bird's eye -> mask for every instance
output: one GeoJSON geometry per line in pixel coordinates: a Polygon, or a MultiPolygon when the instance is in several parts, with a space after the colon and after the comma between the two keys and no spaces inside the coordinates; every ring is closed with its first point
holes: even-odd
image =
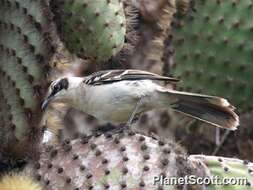
{"type": "Polygon", "coordinates": [[[65,89],[65,91],[68,87],[68,81],[65,77],[64,79],[61,79],[60,81],[52,83],[51,86],[51,91],[52,93],[50,94],[54,95],[63,89],[65,89]]]}
{"type": "Polygon", "coordinates": [[[53,89],[54,92],[57,92],[61,90],[61,86],[62,85],[58,84],[54,86],[53,89]]]}

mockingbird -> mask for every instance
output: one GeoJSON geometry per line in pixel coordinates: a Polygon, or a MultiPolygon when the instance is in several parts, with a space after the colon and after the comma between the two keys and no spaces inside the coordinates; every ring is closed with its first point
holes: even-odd
{"type": "Polygon", "coordinates": [[[176,111],[215,126],[232,130],[235,130],[239,124],[239,117],[234,111],[235,108],[225,99],[218,97],[177,91],[167,87],[163,87],[154,81],[178,82],[179,80],[175,78],[161,76],[153,73],[139,70],[106,70],[94,73],[86,77],[67,77],[58,79],[51,83],[48,94],[42,105],[42,109],[45,109],[50,102],[62,102],[72,107],[94,116],[98,119],[114,123],[126,123],[130,125],[135,117],[146,111],[157,108],[171,108],[176,111]]]}

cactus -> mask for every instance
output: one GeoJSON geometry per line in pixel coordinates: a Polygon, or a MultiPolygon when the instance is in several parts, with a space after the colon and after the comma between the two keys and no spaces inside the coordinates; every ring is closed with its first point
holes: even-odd
{"type": "Polygon", "coordinates": [[[45,190],[50,189],[123,189],[192,189],[223,190],[229,189],[234,190],[245,190],[250,188],[253,181],[252,173],[253,169],[253,163],[232,158],[227,158],[214,156],[196,155],[187,156],[182,148],[171,141],[164,141],[134,133],[130,131],[123,131],[125,132],[115,133],[97,134],[93,136],[83,136],[73,140],[66,139],[61,145],[53,145],[44,147],[40,159],[35,162],[30,162],[21,173],[27,176],[33,176],[45,190]],[[160,181],[155,185],[153,184],[155,176],[172,177],[178,177],[195,176],[196,180],[199,176],[204,179],[216,176],[220,179],[226,178],[235,179],[235,178],[242,179],[241,184],[236,185],[232,184],[223,185],[207,184],[197,185],[192,182],[188,181],[190,183],[181,186],[169,185],[161,186],[160,181]]]}
{"type": "Polygon", "coordinates": [[[175,49],[175,66],[172,70],[174,75],[182,76],[183,82],[181,87],[186,90],[189,90],[221,96],[227,98],[237,106],[241,112],[246,111],[252,107],[253,86],[252,82],[253,78],[252,73],[253,65],[251,64],[253,47],[250,42],[252,39],[253,24],[251,20],[253,13],[252,1],[248,0],[242,1],[223,1],[219,0],[215,1],[196,0],[194,10],[189,16],[184,19],[177,22],[173,37],[173,45],[175,49]]]}
{"type": "Polygon", "coordinates": [[[42,189],[39,184],[38,184],[33,180],[29,177],[18,174],[10,173],[12,174],[8,174],[2,177],[1,176],[0,185],[0,189],[3,190],[42,190],[42,189]]]}
{"type": "Polygon", "coordinates": [[[185,154],[178,146],[171,142],[167,142],[159,141],[153,138],[125,131],[117,134],[104,134],[87,137],[83,137],[73,140],[66,140],[60,145],[55,147],[51,146],[45,148],[38,162],[30,163],[23,172],[27,175],[33,176],[38,180],[45,190],[50,189],[129,189],[177,189],[177,186],[165,186],[162,188],[159,183],[154,186],[154,177],[157,176],[183,176],[193,174],[198,175],[202,175],[199,165],[193,165],[189,163],[185,154]]]}
{"type": "Polygon", "coordinates": [[[206,165],[206,172],[211,176],[216,176],[220,179],[228,178],[233,179],[237,178],[238,179],[242,179],[241,184],[236,184],[218,185],[210,184],[207,189],[210,190],[243,190],[247,190],[252,188],[253,184],[253,178],[252,174],[253,170],[253,163],[246,161],[241,160],[232,158],[219,157],[215,156],[195,155],[190,155],[189,159],[194,161],[201,162],[206,165]]]}
{"type": "Polygon", "coordinates": [[[53,46],[51,42],[49,33],[51,29],[51,19],[48,5],[46,1],[37,1],[27,0],[23,1],[5,0],[0,0],[1,7],[0,8],[1,15],[0,22],[0,98],[0,132],[1,142],[0,150],[7,148],[8,152],[19,151],[14,149],[27,148],[23,143],[29,139],[29,144],[34,144],[34,137],[36,136],[41,115],[40,108],[40,102],[43,96],[43,90],[46,84],[46,77],[48,66],[48,62],[52,54],[53,46]],[[27,134],[32,131],[32,136],[27,134]]]}
{"type": "Polygon", "coordinates": [[[126,19],[122,2],[117,0],[102,0],[98,1],[90,0],[81,0],[65,1],[57,0],[52,2],[52,10],[55,15],[55,20],[58,27],[59,34],[69,51],[77,55],[82,58],[89,58],[97,62],[102,62],[106,61],[121,51],[124,45],[126,34],[126,19]]]}
{"type": "Polygon", "coordinates": [[[175,0],[170,1],[164,0],[152,1],[154,0],[140,0],[138,7],[142,18],[145,22],[141,25],[142,30],[141,43],[139,46],[139,50],[135,56],[140,60],[136,61],[131,64],[136,68],[143,68],[151,70],[153,72],[162,74],[162,68],[164,63],[165,47],[166,40],[167,36],[171,33],[171,25],[173,18],[173,16],[176,12],[176,7],[175,0]]]}
{"type": "Polygon", "coordinates": [[[152,135],[156,135],[160,138],[169,139],[174,139],[175,137],[175,133],[178,129],[179,128],[184,128],[190,124],[191,119],[183,116],[183,115],[178,114],[172,110],[162,109],[158,109],[160,110],[153,110],[145,113],[141,115],[139,119],[131,126],[134,131],[137,131],[148,136],[152,135]]]}

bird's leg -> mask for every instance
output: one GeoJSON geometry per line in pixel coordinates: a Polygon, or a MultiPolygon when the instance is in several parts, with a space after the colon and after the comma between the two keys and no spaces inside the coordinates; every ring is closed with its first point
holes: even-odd
{"type": "Polygon", "coordinates": [[[142,102],[141,100],[143,99],[141,97],[136,104],[132,113],[131,112],[131,117],[130,115],[129,119],[125,125],[117,127],[114,129],[112,129],[106,132],[108,134],[113,134],[122,132],[126,130],[128,130],[132,123],[135,117],[142,102]]]}
{"type": "Polygon", "coordinates": [[[216,146],[219,146],[220,144],[220,128],[216,128],[215,138],[215,142],[216,146]]]}
{"type": "Polygon", "coordinates": [[[141,106],[142,102],[142,97],[141,97],[138,102],[137,102],[135,107],[129,119],[126,124],[126,127],[130,127],[138,111],[140,106],[141,106]]]}

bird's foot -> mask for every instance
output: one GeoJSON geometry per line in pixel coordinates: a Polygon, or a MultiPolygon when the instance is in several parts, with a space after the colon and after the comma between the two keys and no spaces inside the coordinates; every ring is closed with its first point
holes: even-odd
{"type": "Polygon", "coordinates": [[[125,124],[121,124],[119,125],[116,127],[114,127],[116,128],[109,131],[108,132],[112,134],[119,133],[124,133],[122,132],[130,130],[130,126],[129,126],[125,124]]]}
{"type": "Polygon", "coordinates": [[[92,132],[97,133],[103,133],[107,135],[111,135],[115,134],[122,133],[125,131],[126,131],[130,130],[130,126],[126,124],[120,124],[116,126],[109,123],[109,124],[106,125],[106,126],[99,128],[92,132]]]}

